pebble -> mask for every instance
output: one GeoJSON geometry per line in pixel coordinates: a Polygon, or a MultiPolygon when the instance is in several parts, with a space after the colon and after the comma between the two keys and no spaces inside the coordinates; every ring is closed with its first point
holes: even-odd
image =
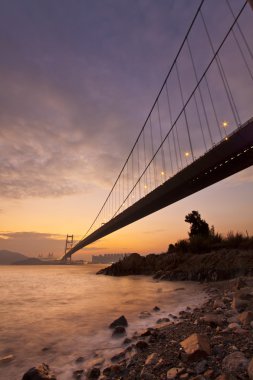
{"type": "Polygon", "coordinates": [[[14,360],[14,355],[10,354],[11,355],[5,355],[7,356],[0,357],[0,363],[8,363],[14,360]]]}

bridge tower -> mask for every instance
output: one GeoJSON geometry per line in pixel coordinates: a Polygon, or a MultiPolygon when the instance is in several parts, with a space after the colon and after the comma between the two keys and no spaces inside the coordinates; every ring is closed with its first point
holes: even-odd
{"type": "MultiPolygon", "coordinates": [[[[66,237],[65,250],[65,256],[69,250],[73,247],[73,235],[68,235],[68,233],[66,237]]],[[[71,261],[71,255],[69,260],[71,261]]],[[[67,262],[67,259],[66,260],[67,262]]]]}

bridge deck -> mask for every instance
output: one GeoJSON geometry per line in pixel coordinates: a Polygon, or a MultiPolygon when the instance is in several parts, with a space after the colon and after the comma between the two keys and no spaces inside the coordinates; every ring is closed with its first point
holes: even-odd
{"type": "Polygon", "coordinates": [[[74,246],[62,259],[67,259],[74,253],[84,247],[109,234],[148,215],[161,209],[186,197],[234,174],[252,165],[253,163],[253,118],[246,123],[229,136],[227,140],[224,140],[210,150],[205,154],[197,159],[192,163],[144,197],[89,235],[74,246]]]}

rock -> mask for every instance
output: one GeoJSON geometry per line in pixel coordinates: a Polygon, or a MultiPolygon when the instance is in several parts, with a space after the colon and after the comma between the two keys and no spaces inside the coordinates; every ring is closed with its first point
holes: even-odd
{"type": "Polygon", "coordinates": [[[108,377],[113,377],[113,378],[119,375],[120,375],[121,371],[122,371],[122,367],[120,365],[116,364],[117,365],[113,365],[109,367],[106,367],[103,371],[103,375],[107,376],[108,377]]]}
{"type": "Polygon", "coordinates": [[[123,327],[127,327],[128,325],[128,323],[125,317],[125,316],[122,315],[122,316],[112,322],[109,327],[113,329],[114,328],[119,326],[123,327]]]}
{"type": "Polygon", "coordinates": [[[84,371],[85,370],[81,369],[79,370],[75,370],[73,373],[73,378],[79,380],[77,379],[81,379],[82,375],[83,377],[84,371]]]}
{"type": "Polygon", "coordinates": [[[158,360],[158,355],[157,353],[153,353],[151,354],[147,357],[147,358],[145,362],[145,366],[152,365],[152,366],[156,364],[158,360]]]}
{"type": "Polygon", "coordinates": [[[172,380],[174,379],[184,371],[184,370],[185,369],[181,368],[174,367],[170,369],[167,372],[167,380],[172,380]]]}
{"type": "Polygon", "coordinates": [[[229,324],[232,323],[238,323],[239,321],[237,316],[235,316],[228,318],[227,321],[229,324]]]}
{"type": "Polygon", "coordinates": [[[234,375],[230,373],[223,373],[217,377],[216,378],[215,380],[237,380],[237,377],[234,375]]]}
{"type": "Polygon", "coordinates": [[[158,306],[155,306],[153,309],[153,311],[157,312],[161,310],[160,309],[158,306]]]}
{"type": "Polygon", "coordinates": [[[14,360],[14,355],[10,354],[2,357],[0,357],[0,364],[8,363],[14,360]]]}
{"type": "Polygon", "coordinates": [[[151,317],[151,313],[147,311],[142,311],[139,316],[140,319],[145,319],[151,317]]]}
{"type": "Polygon", "coordinates": [[[141,351],[142,351],[146,350],[149,346],[149,344],[145,341],[141,340],[136,343],[136,348],[141,351]]]}
{"type": "Polygon", "coordinates": [[[114,355],[111,359],[112,362],[116,362],[121,360],[125,358],[125,352],[123,351],[118,354],[114,355]]]}
{"type": "Polygon", "coordinates": [[[210,313],[211,314],[206,314],[205,316],[200,318],[200,321],[202,321],[206,323],[211,325],[212,326],[222,326],[225,321],[225,319],[223,315],[219,315],[210,313]]]}
{"type": "Polygon", "coordinates": [[[238,317],[239,321],[244,325],[251,324],[249,323],[253,321],[253,312],[251,311],[245,311],[241,313],[238,317]]]}
{"type": "Polygon", "coordinates": [[[251,328],[253,328],[253,321],[251,322],[250,323],[251,328]]]}
{"type": "Polygon", "coordinates": [[[253,357],[250,361],[249,365],[248,366],[248,375],[250,380],[253,380],[253,357]]]}
{"type": "Polygon", "coordinates": [[[170,322],[170,319],[165,317],[163,318],[161,318],[156,321],[157,325],[158,324],[166,322],[170,322]]]}
{"type": "Polygon", "coordinates": [[[214,374],[214,370],[213,369],[209,369],[205,371],[204,374],[203,374],[206,379],[208,379],[213,378],[214,374]]]}
{"type": "Polygon", "coordinates": [[[75,361],[77,364],[82,363],[85,361],[85,358],[81,356],[82,357],[78,357],[75,361]]]}
{"type": "Polygon", "coordinates": [[[52,373],[48,365],[44,363],[43,363],[35,367],[33,367],[26,372],[23,376],[22,380],[56,380],[56,376],[52,373]]]}
{"type": "Polygon", "coordinates": [[[228,328],[233,330],[234,329],[240,328],[240,325],[237,323],[230,323],[228,326],[228,328]]]}
{"type": "Polygon", "coordinates": [[[237,351],[228,355],[223,359],[222,364],[222,368],[225,373],[241,373],[245,370],[246,370],[248,363],[248,361],[242,352],[238,351],[237,351]]]}
{"type": "Polygon", "coordinates": [[[124,327],[122,326],[117,326],[113,332],[112,335],[112,337],[121,337],[125,335],[126,335],[126,331],[124,327]]]}
{"type": "Polygon", "coordinates": [[[214,299],[213,306],[214,309],[218,308],[222,308],[221,309],[225,308],[225,306],[224,302],[221,301],[223,300],[217,299],[215,301],[214,299]]]}
{"type": "Polygon", "coordinates": [[[206,360],[201,360],[203,361],[198,362],[195,367],[195,370],[197,374],[201,374],[206,370],[208,365],[206,360]]]}
{"type": "Polygon", "coordinates": [[[238,290],[246,286],[247,284],[245,280],[244,280],[240,277],[238,277],[235,282],[234,287],[234,289],[238,290]]]}
{"type": "Polygon", "coordinates": [[[233,309],[238,311],[241,312],[245,310],[247,308],[248,304],[247,300],[243,300],[239,298],[239,297],[235,295],[233,298],[233,300],[231,306],[233,309]]]}
{"type": "Polygon", "coordinates": [[[182,380],[188,380],[189,378],[189,374],[188,373],[184,373],[182,374],[178,377],[182,380]]]}
{"type": "Polygon", "coordinates": [[[123,345],[128,345],[133,341],[129,338],[125,338],[124,342],[123,340],[123,345]]]}
{"type": "Polygon", "coordinates": [[[207,337],[206,336],[195,333],[190,336],[184,340],[180,342],[180,344],[189,357],[194,360],[200,358],[205,357],[208,355],[210,355],[211,351],[209,341],[207,337]]]}
{"type": "Polygon", "coordinates": [[[92,367],[94,368],[89,369],[87,373],[87,379],[98,379],[100,375],[100,369],[96,367],[92,367]]]}

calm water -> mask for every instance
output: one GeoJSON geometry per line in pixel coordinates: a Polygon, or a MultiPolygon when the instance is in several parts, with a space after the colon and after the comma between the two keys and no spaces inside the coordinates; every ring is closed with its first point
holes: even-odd
{"type": "Polygon", "coordinates": [[[102,266],[95,265],[86,265],[82,266],[0,266],[0,357],[10,354],[14,354],[15,358],[11,363],[0,365],[0,380],[21,380],[23,373],[29,368],[42,362],[48,363],[56,372],[61,380],[71,380],[73,370],[94,364],[94,357],[99,361],[108,360],[112,355],[120,351],[122,339],[112,339],[108,325],[116,318],[123,314],[128,318],[129,326],[126,333],[130,337],[137,330],[154,324],[157,319],[170,313],[175,314],[187,306],[195,306],[202,302],[205,296],[200,285],[195,283],[165,282],[157,282],[148,277],[140,276],[119,277],[99,276],[94,275],[102,266]],[[141,311],[149,311],[153,313],[149,319],[139,319],[141,311]],[[80,356],[85,357],[86,361],[81,365],[75,364],[75,359],[80,356]],[[162,310],[156,313],[151,311],[157,304],[162,310]]]}

